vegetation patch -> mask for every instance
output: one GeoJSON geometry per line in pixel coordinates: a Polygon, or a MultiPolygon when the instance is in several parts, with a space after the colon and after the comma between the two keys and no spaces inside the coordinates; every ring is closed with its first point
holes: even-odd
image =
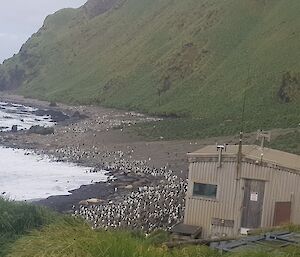
{"type": "MultiPolygon", "coordinates": [[[[224,119],[220,120],[216,117],[209,119],[174,118],[167,118],[161,121],[150,122],[148,123],[137,124],[129,128],[130,131],[144,137],[149,140],[160,140],[189,139],[200,139],[223,136],[238,135],[242,128],[242,126],[245,133],[249,133],[262,128],[269,130],[273,128],[273,126],[280,124],[281,128],[295,127],[295,131],[297,131],[297,125],[287,117],[282,117],[274,120],[271,115],[269,119],[257,120],[253,119],[244,122],[244,126],[240,118],[236,119],[224,119]]],[[[279,148],[279,143],[275,143],[277,140],[270,146],[284,150],[288,150],[293,147],[296,149],[300,145],[299,141],[292,141],[298,138],[297,137],[298,133],[294,132],[289,135],[278,138],[283,147],[279,148]]]]}
{"type": "Polygon", "coordinates": [[[154,246],[152,243],[153,237],[147,239],[143,234],[139,235],[124,231],[94,231],[86,224],[77,220],[68,219],[62,222],[48,226],[40,231],[35,231],[29,235],[22,238],[13,246],[12,253],[7,256],[12,257],[32,257],[39,256],[64,257],[62,256],[75,257],[117,257],[167,257],[172,256],[176,257],[183,256],[190,257],[205,256],[210,257],[218,256],[218,254],[206,247],[187,247],[179,250],[169,251],[165,246],[154,246]]]}
{"type": "MultiPolygon", "coordinates": [[[[146,236],[142,231],[134,231],[114,230],[108,231],[91,229],[89,225],[82,220],[56,214],[45,209],[22,203],[11,202],[0,200],[0,211],[1,215],[0,224],[0,257],[38,257],[42,256],[49,257],[133,257],[219,257],[223,256],[228,257],[298,257],[300,253],[300,248],[295,246],[280,249],[270,252],[266,251],[262,248],[251,252],[243,252],[227,254],[222,254],[205,246],[182,246],[178,248],[168,249],[164,244],[169,238],[169,233],[164,231],[156,231],[146,236]]],[[[285,228],[291,231],[299,231],[299,227],[292,226],[285,228]]]]}
{"type": "Polygon", "coordinates": [[[261,248],[250,251],[245,251],[227,254],[222,254],[205,246],[190,246],[186,245],[178,248],[169,249],[163,244],[164,240],[168,239],[165,232],[156,232],[152,235],[146,237],[143,233],[113,230],[115,231],[93,230],[86,224],[81,221],[70,218],[65,218],[64,220],[45,227],[39,231],[34,231],[18,240],[13,246],[11,251],[8,257],[36,257],[41,256],[62,257],[66,256],[71,257],[120,257],[200,257],[294,257],[299,256],[300,251],[300,247],[289,247],[277,249],[273,251],[266,251],[263,246],[261,248]]]}
{"type": "Polygon", "coordinates": [[[0,197],[0,257],[6,256],[11,245],[19,238],[23,235],[27,234],[31,230],[36,228],[40,228],[44,225],[49,224],[55,221],[59,218],[57,215],[50,211],[43,208],[30,205],[23,203],[15,202],[11,202],[4,200],[0,197]]]}
{"type": "Polygon", "coordinates": [[[269,146],[272,148],[280,150],[289,152],[300,155],[300,131],[295,129],[295,131],[289,133],[284,135],[279,136],[274,140],[272,140],[269,146]]]}
{"type": "Polygon", "coordinates": [[[296,101],[300,99],[300,73],[293,73],[287,72],[283,75],[282,79],[282,83],[278,92],[278,95],[281,101],[285,102],[283,103],[288,103],[294,101],[296,101]]]}

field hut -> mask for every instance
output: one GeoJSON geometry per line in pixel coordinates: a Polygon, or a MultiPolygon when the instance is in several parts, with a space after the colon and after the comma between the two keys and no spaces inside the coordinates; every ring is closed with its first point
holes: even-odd
{"type": "Polygon", "coordinates": [[[235,145],[220,146],[212,145],[188,154],[189,164],[189,178],[184,221],[181,225],[191,231],[201,227],[203,238],[230,237],[245,234],[250,230],[287,224],[300,224],[300,156],[280,151],[252,145],[239,146],[235,145]]]}

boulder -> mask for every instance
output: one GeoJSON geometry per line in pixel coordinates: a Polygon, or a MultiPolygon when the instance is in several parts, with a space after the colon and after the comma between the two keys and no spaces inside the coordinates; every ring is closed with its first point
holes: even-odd
{"type": "Polygon", "coordinates": [[[57,106],[56,102],[51,101],[49,104],[49,107],[57,107],[57,106]]]}
{"type": "Polygon", "coordinates": [[[75,111],[71,117],[74,119],[84,119],[89,117],[85,115],[80,113],[79,111],[75,111]]]}
{"type": "Polygon", "coordinates": [[[44,126],[34,125],[36,126],[31,126],[29,130],[29,133],[39,134],[41,135],[45,135],[54,134],[54,128],[52,127],[42,127],[44,126]]]}
{"type": "Polygon", "coordinates": [[[17,125],[13,125],[11,129],[11,132],[17,132],[18,130],[17,125]]]}
{"type": "Polygon", "coordinates": [[[45,116],[49,115],[54,122],[61,122],[65,121],[69,119],[69,116],[64,113],[60,111],[54,110],[44,110],[40,109],[35,111],[34,110],[34,114],[38,116],[45,116]]]}

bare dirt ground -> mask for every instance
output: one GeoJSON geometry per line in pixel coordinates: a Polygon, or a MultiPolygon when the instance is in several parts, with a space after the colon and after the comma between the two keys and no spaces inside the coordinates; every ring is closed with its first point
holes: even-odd
{"type": "MultiPolygon", "coordinates": [[[[165,166],[186,179],[188,171],[188,163],[186,155],[188,152],[192,152],[208,144],[225,143],[229,143],[233,144],[238,142],[238,136],[232,137],[212,138],[200,140],[166,141],[149,141],[134,134],[125,128],[139,122],[145,122],[156,119],[135,113],[92,106],[70,106],[59,104],[55,107],[49,107],[49,102],[27,99],[20,96],[10,95],[1,95],[0,100],[23,104],[36,107],[43,109],[53,109],[62,111],[71,116],[76,112],[88,116],[84,119],[80,119],[75,122],[69,121],[60,123],[55,126],[55,133],[50,135],[45,135],[31,134],[26,132],[10,133],[0,133],[0,139],[2,145],[27,149],[32,149],[40,153],[51,155],[60,160],[67,161],[72,161],[87,166],[110,169],[118,179],[115,182],[101,183],[85,186],[73,191],[71,196],[55,196],[39,202],[39,204],[45,205],[59,211],[68,211],[81,200],[93,198],[104,199],[112,199],[119,194],[126,193],[126,190],[120,190],[116,193],[114,189],[118,187],[122,188],[129,184],[135,187],[143,185],[148,185],[154,182],[152,177],[143,175],[136,171],[134,175],[124,173],[124,169],[143,169],[140,167],[154,167],[158,169],[165,166]]],[[[255,134],[250,134],[245,136],[248,142],[254,142],[255,138],[255,134]]]]}

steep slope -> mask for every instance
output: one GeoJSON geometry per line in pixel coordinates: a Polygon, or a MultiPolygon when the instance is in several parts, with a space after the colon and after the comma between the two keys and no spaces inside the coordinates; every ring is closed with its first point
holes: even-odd
{"type": "Polygon", "coordinates": [[[0,67],[0,89],[16,89],[26,96],[72,103],[93,103],[154,113],[189,117],[200,120],[202,124],[235,127],[240,123],[243,103],[246,97],[245,120],[247,126],[254,129],[260,127],[296,127],[300,119],[300,15],[300,0],[248,0],[183,0],[91,0],[81,9],[65,9],[47,18],[42,28],[25,43],[19,54],[8,60],[0,67]]]}

